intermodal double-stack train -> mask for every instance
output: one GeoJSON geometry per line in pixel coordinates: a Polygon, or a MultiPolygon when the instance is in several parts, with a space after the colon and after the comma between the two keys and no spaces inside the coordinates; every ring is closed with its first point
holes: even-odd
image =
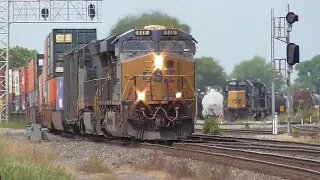
{"type": "Polygon", "coordinates": [[[190,136],[194,131],[194,120],[197,115],[197,96],[195,92],[195,65],[194,58],[196,41],[190,34],[178,29],[155,25],[151,25],[140,29],[132,29],[124,33],[97,41],[95,29],[55,29],[46,37],[43,64],[40,56],[33,61],[37,70],[33,75],[34,96],[27,102],[26,109],[29,118],[52,130],[68,131],[73,133],[103,135],[107,136],[124,137],[147,140],[175,140],[190,136]]]}

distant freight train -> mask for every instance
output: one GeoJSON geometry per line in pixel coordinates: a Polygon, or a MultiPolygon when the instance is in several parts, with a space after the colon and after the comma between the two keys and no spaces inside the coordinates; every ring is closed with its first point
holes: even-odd
{"type": "Polygon", "coordinates": [[[191,35],[179,29],[160,26],[147,26],[141,29],[133,29],[119,35],[96,41],[96,29],[54,29],[46,39],[43,65],[41,69],[40,60],[36,62],[37,67],[43,71],[35,77],[37,83],[36,90],[38,95],[37,102],[27,107],[32,112],[27,114],[34,120],[41,123],[51,130],[58,130],[84,134],[98,134],[107,136],[128,137],[139,139],[160,140],[173,140],[190,136],[194,131],[194,120],[197,115],[197,96],[195,92],[195,64],[193,55],[195,54],[195,41],[191,35]]]}
{"type": "Polygon", "coordinates": [[[264,84],[260,82],[252,80],[231,80],[226,83],[224,90],[224,118],[227,120],[233,121],[237,119],[245,119],[250,118],[259,119],[265,117],[267,114],[267,93],[266,88],[264,84]]]}

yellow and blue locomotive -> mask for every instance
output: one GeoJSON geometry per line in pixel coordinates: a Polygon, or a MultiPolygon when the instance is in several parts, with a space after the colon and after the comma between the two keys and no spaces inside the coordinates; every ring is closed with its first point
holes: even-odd
{"type": "Polygon", "coordinates": [[[59,111],[53,112],[51,117],[53,128],[73,132],[114,136],[150,140],[174,140],[191,135],[194,131],[194,120],[197,114],[197,103],[195,91],[195,64],[193,56],[195,52],[195,41],[190,34],[175,28],[168,28],[152,24],[141,29],[133,29],[119,35],[92,42],[80,48],[70,51],[64,56],[63,95],[63,108],[59,111]]]}
{"type": "Polygon", "coordinates": [[[257,120],[266,116],[267,112],[267,97],[266,86],[262,83],[258,81],[252,80],[231,80],[226,82],[224,89],[224,118],[227,120],[233,121],[237,119],[242,119],[253,118],[257,120]]]}

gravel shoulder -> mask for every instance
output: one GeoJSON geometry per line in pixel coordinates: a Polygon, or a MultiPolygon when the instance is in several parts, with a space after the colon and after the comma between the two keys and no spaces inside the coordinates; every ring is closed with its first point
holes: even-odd
{"type": "Polygon", "coordinates": [[[109,143],[99,143],[81,140],[74,140],[50,134],[49,135],[51,141],[45,141],[38,143],[28,142],[24,137],[23,133],[15,133],[11,135],[17,140],[34,144],[34,148],[39,148],[43,149],[54,154],[58,163],[75,174],[76,178],[80,180],[95,179],[112,179],[127,180],[131,179],[148,180],[177,179],[263,179],[272,179],[277,180],[282,178],[270,176],[255,172],[246,170],[238,169],[230,167],[193,160],[186,158],[180,158],[167,155],[160,151],[155,150],[121,145],[109,143]]]}

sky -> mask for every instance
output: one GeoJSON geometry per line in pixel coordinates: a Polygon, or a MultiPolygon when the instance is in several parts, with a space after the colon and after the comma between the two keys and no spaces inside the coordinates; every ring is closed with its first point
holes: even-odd
{"type": "MultiPolygon", "coordinates": [[[[270,60],[270,40],[271,8],[275,8],[275,16],[285,16],[287,12],[287,4],[290,4],[290,10],[299,16],[299,21],[293,24],[293,29],[291,35],[291,41],[300,46],[300,61],[308,60],[320,53],[320,47],[319,43],[320,31],[319,14],[320,0],[270,0],[266,1],[248,0],[223,0],[218,1],[214,0],[110,0],[103,0],[103,15],[102,19],[103,23],[97,24],[13,24],[11,27],[11,46],[17,45],[32,49],[36,49],[39,53],[43,53],[44,40],[46,35],[54,28],[97,28],[99,39],[105,38],[109,33],[111,29],[120,19],[130,15],[138,15],[146,12],[159,11],[175,17],[180,20],[180,22],[188,24],[191,28],[191,33],[198,42],[196,57],[209,56],[217,60],[225,69],[227,73],[231,73],[234,66],[244,60],[250,59],[257,55],[263,57],[269,62],[270,60]]],[[[285,57],[285,47],[283,42],[276,45],[276,58],[281,58],[285,57]]]]}

